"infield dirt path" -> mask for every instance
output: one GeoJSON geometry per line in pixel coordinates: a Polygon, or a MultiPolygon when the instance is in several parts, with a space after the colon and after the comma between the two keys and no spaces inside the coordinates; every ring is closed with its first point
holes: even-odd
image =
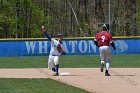
{"type": "Polygon", "coordinates": [[[61,75],[57,77],[53,77],[52,74],[52,72],[46,68],[28,68],[22,69],[18,68],[20,69],[0,69],[0,78],[51,78],[74,86],[79,87],[86,90],[90,91],[94,93],[140,93],[140,68],[112,68],[110,72],[112,76],[108,77],[104,76],[104,73],[99,72],[99,68],[60,68],[60,74],[65,72],[72,73],[69,75],[61,75]]]}

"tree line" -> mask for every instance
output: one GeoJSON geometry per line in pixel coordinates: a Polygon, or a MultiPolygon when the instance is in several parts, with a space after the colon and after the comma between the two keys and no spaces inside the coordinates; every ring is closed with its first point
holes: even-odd
{"type": "MultiPolygon", "coordinates": [[[[74,37],[95,36],[96,33],[100,31],[103,23],[108,23],[109,19],[109,0],[0,0],[0,38],[36,38],[43,37],[43,34],[39,31],[41,31],[41,26],[44,25],[49,33],[52,37],[55,37],[57,33],[62,33],[66,37],[74,37]]],[[[138,0],[110,0],[110,31],[113,35],[114,36],[136,36],[140,35],[140,1],[138,0]]]]}

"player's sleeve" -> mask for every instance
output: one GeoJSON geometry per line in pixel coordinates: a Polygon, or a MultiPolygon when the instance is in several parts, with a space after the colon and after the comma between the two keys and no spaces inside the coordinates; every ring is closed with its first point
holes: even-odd
{"type": "Polygon", "coordinates": [[[112,36],[113,35],[109,34],[109,42],[112,43],[112,36]]]}
{"type": "Polygon", "coordinates": [[[50,42],[52,40],[48,33],[46,32],[44,32],[44,34],[48,39],[50,42]]]}
{"type": "Polygon", "coordinates": [[[52,40],[55,46],[56,46],[60,45],[59,41],[55,40],[52,40]]]}
{"type": "Polygon", "coordinates": [[[97,34],[94,39],[94,44],[98,47],[99,47],[98,44],[97,38],[98,36],[97,34]]]}

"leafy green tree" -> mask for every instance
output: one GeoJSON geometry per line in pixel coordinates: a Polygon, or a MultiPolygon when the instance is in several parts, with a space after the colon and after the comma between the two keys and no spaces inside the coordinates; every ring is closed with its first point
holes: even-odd
{"type": "MultiPolygon", "coordinates": [[[[96,33],[100,31],[103,23],[108,23],[109,18],[108,16],[109,0],[0,0],[0,37],[3,38],[15,37],[16,38],[29,38],[38,37],[42,37],[44,36],[40,32],[41,25],[45,25],[47,29],[47,30],[52,37],[55,37],[57,33],[62,33],[65,37],[69,37],[90,36],[95,36],[96,33]]],[[[114,37],[115,36],[133,36],[140,35],[140,0],[110,0],[111,18],[110,22],[111,24],[111,30],[110,30],[114,37]]]]}

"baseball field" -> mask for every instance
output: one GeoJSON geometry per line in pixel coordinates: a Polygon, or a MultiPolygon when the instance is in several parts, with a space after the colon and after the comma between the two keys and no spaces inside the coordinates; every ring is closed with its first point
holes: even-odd
{"type": "Polygon", "coordinates": [[[61,56],[60,58],[60,76],[56,77],[52,77],[52,72],[47,69],[47,61],[48,57],[46,56],[32,56],[10,57],[0,57],[0,93],[91,93],[139,93],[140,89],[139,90],[140,84],[139,86],[140,80],[139,82],[140,74],[140,58],[139,60],[140,55],[138,54],[135,54],[131,55],[112,55],[111,70],[110,69],[111,76],[109,77],[104,76],[104,74],[99,71],[100,62],[99,57],[98,55],[83,55],[75,56],[77,55],[69,56],[71,55],[61,56]],[[70,73],[67,75],[61,75],[63,73],[70,73]]]}

